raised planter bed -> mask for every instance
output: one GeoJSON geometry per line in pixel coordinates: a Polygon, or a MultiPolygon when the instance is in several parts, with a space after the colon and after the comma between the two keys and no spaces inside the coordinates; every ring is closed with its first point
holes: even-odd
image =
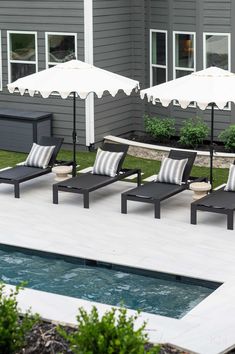
{"type": "MultiPolygon", "coordinates": [[[[15,354],[50,354],[57,353],[66,354],[70,354],[74,353],[69,348],[68,342],[63,339],[58,333],[56,329],[58,323],[55,323],[47,321],[43,321],[38,324],[34,326],[32,330],[28,335],[26,340],[26,344],[23,349],[19,351],[15,354]]],[[[162,344],[159,354],[189,354],[188,351],[178,349],[172,345],[166,344],[162,344]]],[[[73,327],[63,326],[66,331],[71,333],[74,329],[73,327]]]]}
{"type": "MultiPolygon", "coordinates": [[[[183,150],[179,148],[174,148],[163,146],[143,143],[109,135],[104,137],[106,141],[107,141],[125,144],[128,144],[129,146],[128,154],[138,157],[149,159],[157,160],[161,160],[163,157],[168,156],[170,149],[183,150]]],[[[214,157],[214,167],[223,168],[228,168],[232,164],[235,159],[235,153],[229,153],[215,152],[214,157]]],[[[188,151],[197,151],[197,157],[194,165],[209,167],[209,152],[207,151],[194,150],[186,149],[188,151]]]]}

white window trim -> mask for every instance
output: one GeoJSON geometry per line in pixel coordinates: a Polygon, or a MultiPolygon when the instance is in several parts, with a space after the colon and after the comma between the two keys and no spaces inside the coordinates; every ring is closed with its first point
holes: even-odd
{"type": "Polygon", "coordinates": [[[153,76],[152,71],[153,73],[153,67],[160,68],[162,68],[166,70],[166,83],[168,80],[168,43],[168,32],[165,30],[160,30],[150,29],[150,86],[153,86],[153,76]],[[165,35],[165,39],[166,57],[166,63],[165,65],[153,64],[152,61],[152,34],[154,33],[164,33],[165,35]]]}
{"type": "Polygon", "coordinates": [[[0,91],[2,91],[3,87],[2,81],[3,83],[2,76],[2,52],[1,37],[1,30],[0,33],[0,91]]]}
{"type": "Polygon", "coordinates": [[[206,69],[206,36],[208,35],[223,36],[227,36],[228,38],[228,70],[231,71],[231,33],[226,33],[208,32],[204,32],[203,35],[203,68],[206,69]]]}
{"type": "MultiPolygon", "coordinates": [[[[203,68],[206,69],[206,36],[208,35],[223,36],[227,36],[228,38],[228,70],[231,71],[231,33],[227,33],[207,32],[203,32],[203,68]]],[[[231,111],[231,103],[228,103],[228,106],[223,109],[223,110],[227,111],[231,111]]],[[[209,109],[211,109],[211,107],[206,108],[209,109]]],[[[215,109],[218,109],[216,106],[215,109]]]]}
{"type": "Polygon", "coordinates": [[[176,70],[188,71],[195,72],[196,70],[196,32],[180,31],[173,31],[173,79],[176,79],[176,70]],[[176,34],[185,34],[192,35],[194,39],[194,56],[193,54],[194,62],[194,67],[192,68],[187,68],[177,67],[175,64],[176,57],[175,54],[175,50],[176,44],[175,42],[176,34]]]}
{"type": "MultiPolygon", "coordinates": [[[[173,31],[173,79],[176,79],[176,70],[188,71],[195,72],[196,72],[196,32],[182,31],[173,31]],[[193,35],[194,41],[194,57],[193,55],[194,61],[194,67],[192,68],[184,68],[175,66],[175,58],[176,60],[175,51],[175,42],[176,34],[186,34],[193,35]]],[[[195,108],[197,104],[193,103],[188,105],[189,108],[195,108]]],[[[178,102],[174,100],[173,102],[174,106],[180,106],[178,102]]]]}
{"type": "Polygon", "coordinates": [[[49,65],[55,65],[59,63],[55,62],[49,62],[48,59],[49,45],[48,40],[48,36],[51,35],[71,36],[74,36],[75,46],[75,56],[77,59],[77,33],[61,32],[45,32],[45,56],[46,68],[49,68],[49,65]]]}
{"type": "Polygon", "coordinates": [[[8,68],[8,83],[11,83],[11,63],[30,64],[35,64],[35,72],[38,72],[38,45],[37,32],[35,31],[7,31],[7,50],[8,68]],[[10,35],[13,34],[33,34],[35,37],[35,61],[29,61],[15,60],[11,60],[10,57],[10,35]]]}

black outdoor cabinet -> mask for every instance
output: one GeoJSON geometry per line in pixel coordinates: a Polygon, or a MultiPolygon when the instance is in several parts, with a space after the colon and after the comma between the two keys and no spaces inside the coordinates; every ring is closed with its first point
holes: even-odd
{"type": "Polygon", "coordinates": [[[31,148],[33,142],[38,142],[41,136],[52,136],[52,113],[25,111],[13,109],[0,109],[0,149],[19,152],[29,152],[31,148]]]}

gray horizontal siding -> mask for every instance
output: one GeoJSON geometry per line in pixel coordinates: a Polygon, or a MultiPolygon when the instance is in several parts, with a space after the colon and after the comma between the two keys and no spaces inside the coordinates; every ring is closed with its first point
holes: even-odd
{"type": "Polygon", "coordinates": [[[215,0],[211,1],[208,0],[203,2],[203,21],[204,31],[211,30],[209,31],[226,32],[230,32],[231,30],[231,21],[232,23],[231,12],[232,0],[228,0],[218,1],[215,0]]]}
{"type": "MultiPolygon", "coordinates": [[[[94,1],[94,61],[95,65],[127,77],[133,78],[133,62],[132,21],[132,0],[122,0],[114,1],[104,0],[102,1],[94,1]]],[[[102,140],[105,134],[110,134],[119,135],[135,129],[134,104],[135,96],[127,97],[124,93],[120,93],[114,98],[109,95],[107,95],[100,100],[98,99],[95,100],[95,140],[98,141],[102,140]]]]}
{"type": "MultiPolygon", "coordinates": [[[[172,31],[189,31],[196,32],[197,56],[196,60],[197,70],[203,69],[203,32],[231,33],[232,37],[232,71],[235,71],[235,48],[234,44],[235,30],[235,25],[233,20],[235,15],[235,2],[232,0],[166,0],[164,1],[150,0],[151,8],[151,14],[150,21],[146,30],[146,41],[149,41],[149,29],[168,30],[168,76],[169,80],[173,78],[173,61],[172,44],[173,42],[172,31]]],[[[210,125],[210,109],[204,112],[199,109],[189,108],[185,110],[172,105],[168,108],[164,108],[159,105],[154,106],[146,102],[145,109],[148,114],[164,117],[170,117],[175,118],[177,129],[180,129],[185,119],[198,115],[202,117],[210,125]]],[[[218,110],[215,113],[215,134],[217,137],[219,133],[230,124],[235,123],[235,110],[232,104],[232,110],[223,112],[218,110]]],[[[145,64],[146,71],[145,82],[145,87],[149,87],[149,56],[147,53],[145,64]]]]}
{"type": "MultiPolygon", "coordinates": [[[[149,1],[145,1],[137,0],[139,1],[131,0],[132,8],[132,15],[131,19],[132,25],[132,30],[131,34],[132,42],[133,69],[133,78],[139,80],[141,89],[146,88],[146,69],[150,70],[146,68],[146,55],[148,55],[148,44],[149,46],[148,39],[146,42],[146,36],[145,31],[148,26],[147,24],[151,15],[149,5],[149,1]]],[[[134,129],[139,130],[143,130],[143,118],[145,110],[144,102],[140,99],[138,94],[135,94],[133,112],[135,119],[134,129]]]]}
{"type": "MultiPolygon", "coordinates": [[[[53,134],[56,136],[64,137],[66,143],[72,143],[71,131],[72,129],[72,100],[68,99],[64,100],[59,97],[52,97],[45,99],[38,97],[33,98],[25,96],[20,96],[16,94],[8,94],[6,87],[8,80],[7,45],[7,30],[26,31],[36,31],[38,42],[38,66],[39,70],[45,69],[45,32],[66,32],[77,33],[78,58],[84,61],[84,23],[83,0],[65,1],[48,1],[44,0],[38,1],[33,0],[27,1],[0,1],[0,28],[2,35],[2,46],[3,90],[0,94],[0,108],[10,108],[29,110],[32,111],[53,112],[53,134]]],[[[80,144],[85,144],[85,112],[84,101],[78,100],[77,107],[77,131],[80,144]]]]}

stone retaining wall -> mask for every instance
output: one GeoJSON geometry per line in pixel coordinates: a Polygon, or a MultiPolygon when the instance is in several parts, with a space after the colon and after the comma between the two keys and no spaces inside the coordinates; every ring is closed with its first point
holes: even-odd
{"type": "MultiPolygon", "coordinates": [[[[164,157],[167,157],[169,153],[168,151],[164,151],[148,149],[142,147],[130,146],[128,152],[129,155],[138,157],[143,158],[155,160],[160,160],[164,157]]],[[[235,157],[219,157],[215,155],[214,156],[213,163],[214,167],[223,168],[229,168],[230,164],[233,164],[234,158],[235,157]]],[[[195,165],[208,167],[210,163],[210,159],[209,156],[197,156],[196,160],[195,161],[195,165]]]]}
{"type": "MultiPolygon", "coordinates": [[[[129,140],[114,137],[108,136],[105,140],[113,143],[114,142],[119,143],[123,142],[124,143],[129,144],[128,154],[132,156],[148,159],[156,160],[160,160],[164,157],[168,157],[169,151],[165,151],[165,149],[161,150],[157,150],[156,147],[152,148],[151,147],[147,148],[139,143],[139,146],[132,145],[132,141],[127,141],[129,140]]],[[[221,168],[229,168],[230,164],[233,164],[235,157],[233,156],[228,156],[231,154],[224,154],[224,156],[216,156],[215,152],[213,163],[214,167],[221,168]]],[[[205,156],[205,151],[201,156],[199,151],[194,165],[208,167],[210,163],[210,159],[209,154],[205,156]]]]}

